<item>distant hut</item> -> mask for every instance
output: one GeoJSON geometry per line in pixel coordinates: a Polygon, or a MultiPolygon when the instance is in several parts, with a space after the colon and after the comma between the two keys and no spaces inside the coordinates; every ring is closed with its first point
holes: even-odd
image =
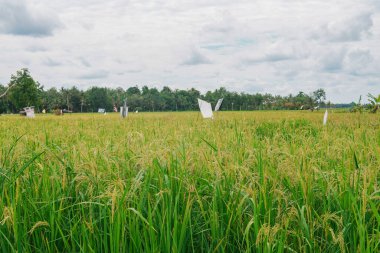
{"type": "Polygon", "coordinates": [[[22,111],[21,111],[18,113],[22,116],[25,116],[29,118],[34,118],[35,116],[34,106],[29,106],[31,107],[24,107],[22,111]]]}

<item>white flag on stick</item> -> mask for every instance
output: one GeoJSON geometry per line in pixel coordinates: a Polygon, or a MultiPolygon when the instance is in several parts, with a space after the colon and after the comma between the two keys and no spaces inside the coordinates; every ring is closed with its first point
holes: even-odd
{"type": "Polygon", "coordinates": [[[201,113],[204,119],[205,118],[213,118],[213,115],[212,108],[211,104],[201,99],[198,99],[198,102],[201,113]]]}
{"type": "Polygon", "coordinates": [[[126,100],[125,98],[124,103],[122,107],[120,107],[120,116],[123,118],[127,117],[128,115],[127,98],[126,100]]]}
{"type": "Polygon", "coordinates": [[[217,111],[219,110],[221,105],[223,101],[223,98],[222,98],[220,99],[219,99],[216,105],[214,110],[217,111]]]}
{"type": "Polygon", "coordinates": [[[126,107],[122,106],[121,108],[120,106],[120,115],[123,119],[124,118],[128,116],[128,107],[126,107]],[[124,112],[125,110],[125,114],[124,112]]]}
{"type": "Polygon", "coordinates": [[[328,112],[327,109],[326,109],[323,120],[323,125],[326,125],[327,123],[328,116],[328,112]]]}

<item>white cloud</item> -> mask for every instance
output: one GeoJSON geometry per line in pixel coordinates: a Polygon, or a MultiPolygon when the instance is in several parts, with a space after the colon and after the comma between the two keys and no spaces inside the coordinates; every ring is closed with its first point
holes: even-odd
{"type": "Polygon", "coordinates": [[[112,0],[108,1],[92,0],[77,1],[73,0],[36,0],[20,1],[0,0],[0,47],[2,58],[0,62],[0,83],[7,83],[11,74],[23,67],[28,67],[35,78],[46,87],[62,85],[68,86],[75,85],[85,88],[95,85],[123,86],[142,85],[169,86],[173,88],[187,88],[194,87],[202,91],[218,88],[221,84],[234,91],[257,92],[268,92],[284,95],[301,91],[310,92],[321,87],[326,89],[328,98],[336,102],[349,102],[356,98],[357,94],[380,93],[380,86],[373,85],[380,82],[380,48],[380,6],[376,0],[335,0],[331,1],[317,0],[258,0],[254,1],[244,0],[229,1],[219,0],[190,1],[186,0],[156,0],[145,2],[134,0],[112,0]]]}
{"type": "Polygon", "coordinates": [[[4,33],[16,35],[33,36],[37,37],[42,36],[48,36],[52,35],[53,31],[57,28],[61,27],[61,24],[58,18],[50,13],[49,9],[43,8],[39,6],[29,5],[26,1],[22,0],[0,0],[0,33],[4,33]]]}
{"type": "Polygon", "coordinates": [[[197,65],[206,64],[210,64],[211,62],[208,58],[199,52],[199,50],[192,50],[190,56],[181,64],[186,65],[197,65]]]}
{"type": "Polygon", "coordinates": [[[317,38],[323,39],[328,41],[337,42],[354,41],[358,41],[370,35],[370,30],[373,26],[372,13],[368,12],[364,12],[351,17],[342,19],[334,20],[323,25],[319,28],[314,36],[317,38]]]}
{"type": "MultiPolygon", "coordinates": [[[[372,53],[369,49],[354,49],[348,53],[344,63],[344,67],[348,74],[355,75],[365,78],[371,79],[372,77],[376,77],[379,75],[380,71],[379,59],[374,57],[372,53]]],[[[368,82],[371,83],[371,81],[368,82]]]]}

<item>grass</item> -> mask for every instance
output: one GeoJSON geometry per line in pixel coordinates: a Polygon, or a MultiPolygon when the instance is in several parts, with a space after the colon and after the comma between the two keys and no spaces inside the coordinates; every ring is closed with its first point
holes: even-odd
{"type": "Polygon", "coordinates": [[[201,119],[198,113],[146,113],[132,114],[122,121],[117,114],[80,114],[63,116],[39,115],[33,120],[16,116],[0,116],[0,252],[247,252],[377,252],[380,247],[380,116],[367,114],[330,113],[327,126],[322,126],[323,112],[280,112],[219,112],[214,121],[201,119]]]}

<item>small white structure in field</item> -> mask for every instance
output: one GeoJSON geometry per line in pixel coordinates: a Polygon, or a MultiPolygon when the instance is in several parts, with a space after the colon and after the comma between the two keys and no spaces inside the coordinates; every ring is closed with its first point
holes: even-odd
{"type": "Polygon", "coordinates": [[[303,110],[304,105],[303,104],[300,108],[300,110],[303,110]]]}
{"type": "Polygon", "coordinates": [[[219,110],[224,98],[222,98],[218,100],[214,110],[215,112],[219,110]]]}
{"type": "Polygon", "coordinates": [[[201,113],[204,119],[205,118],[213,118],[213,114],[212,107],[210,103],[205,101],[201,99],[198,99],[198,102],[201,113]]]}
{"type": "Polygon", "coordinates": [[[106,112],[104,108],[99,108],[98,111],[98,113],[103,113],[104,114],[106,112]]]}
{"type": "Polygon", "coordinates": [[[135,113],[138,113],[138,110],[136,110],[135,113]]]}
{"type": "Polygon", "coordinates": [[[327,109],[326,109],[323,120],[323,125],[326,125],[327,123],[328,116],[328,112],[327,109]]]}
{"type": "Polygon", "coordinates": [[[127,117],[128,115],[127,98],[126,100],[125,98],[124,103],[122,107],[120,107],[120,116],[123,118],[127,117]]]}
{"type": "Polygon", "coordinates": [[[27,107],[23,108],[26,114],[26,117],[29,118],[34,118],[35,116],[34,109],[33,105],[32,107],[27,107]]]}
{"type": "Polygon", "coordinates": [[[120,106],[120,117],[124,118],[128,116],[128,107],[126,107],[122,106],[121,108],[120,106]]]}

